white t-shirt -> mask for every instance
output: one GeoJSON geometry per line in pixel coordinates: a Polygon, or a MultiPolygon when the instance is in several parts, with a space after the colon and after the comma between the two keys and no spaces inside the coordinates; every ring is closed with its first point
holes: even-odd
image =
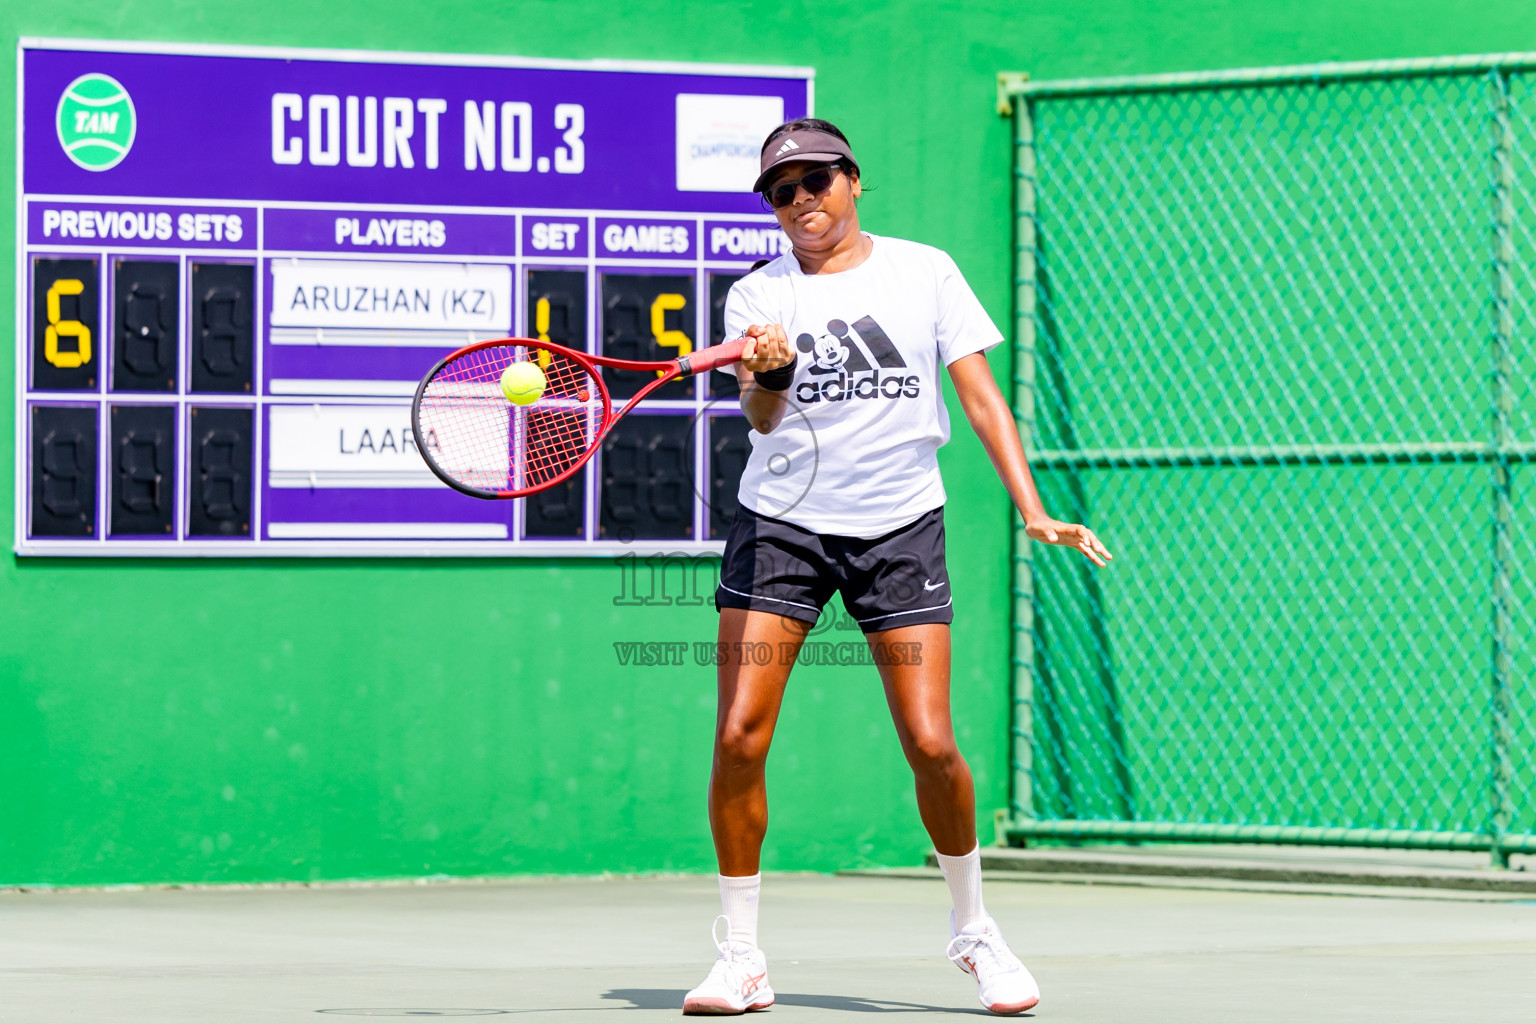
{"type": "Polygon", "coordinates": [[[869,235],[874,247],[865,261],[847,272],[806,276],[792,252],[781,256],[733,285],[725,305],[725,337],[738,337],[748,326],[781,323],[799,355],[786,413],[772,433],[750,432],[752,451],[740,482],[739,501],[749,510],[821,533],[873,539],[906,524],[946,502],[935,453],[949,438],[949,420],[941,389],[941,368],[963,357],[995,347],[1003,338],[948,255],[937,248],[900,239],[869,235]]]}

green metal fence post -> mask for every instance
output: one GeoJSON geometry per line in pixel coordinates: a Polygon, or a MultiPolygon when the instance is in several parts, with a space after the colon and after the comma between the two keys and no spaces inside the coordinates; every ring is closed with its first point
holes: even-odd
{"type": "Polygon", "coordinates": [[[1513,611],[1512,576],[1514,564],[1511,531],[1513,504],[1509,450],[1512,443],[1512,315],[1513,141],[1508,74],[1496,69],[1489,74],[1494,140],[1493,156],[1495,216],[1494,223],[1492,369],[1493,399],[1493,488],[1491,608],[1492,614],[1491,684],[1489,698],[1489,743],[1488,826],[1493,864],[1502,867],[1509,866],[1505,838],[1512,822],[1510,746],[1511,742],[1510,697],[1512,615],[1513,611]]]}
{"type": "MultiPolygon", "coordinates": [[[[1014,290],[1013,412],[1027,454],[1035,443],[1036,251],[1035,158],[1032,113],[1028,97],[1014,94],[1010,104],[1014,122],[1014,256],[1012,269],[1014,290]]],[[[1013,510],[1012,580],[1013,606],[1011,764],[1010,808],[1016,822],[1033,819],[1033,757],[1034,735],[1033,680],[1035,655],[1034,582],[1031,545],[1021,515],[1013,510]]]]}

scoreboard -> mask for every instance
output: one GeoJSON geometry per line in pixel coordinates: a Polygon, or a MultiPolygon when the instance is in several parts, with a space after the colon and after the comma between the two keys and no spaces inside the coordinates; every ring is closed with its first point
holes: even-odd
{"type": "MultiPolygon", "coordinates": [[[[24,555],[561,555],[719,551],[750,442],[730,373],[673,383],[614,428],[594,460],[566,485],[522,500],[482,502],[446,488],[424,466],[411,431],[410,405],[416,382],[441,355],[472,341],[520,334],[629,360],[664,360],[724,340],[721,318],[728,288],[758,260],[787,251],[788,241],[751,191],[761,140],[775,124],[811,113],[813,73],[801,68],[641,64],[23,39],[18,56],[18,141],[15,549],[24,555]]],[[[603,370],[615,398],[635,393],[643,374],[603,370]]]]}

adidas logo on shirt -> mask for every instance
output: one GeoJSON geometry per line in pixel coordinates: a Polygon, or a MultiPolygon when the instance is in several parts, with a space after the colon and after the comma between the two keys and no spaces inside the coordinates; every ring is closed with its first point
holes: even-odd
{"type": "Polygon", "coordinates": [[[780,156],[789,151],[800,148],[793,139],[789,139],[781,146],[775,154],[775,157],[780,156]]]}
{"type": "Polygon", "coordinates": [[[831,320],[827,326],[829,332],[818,338],[802,333],[796,340],[796,346],[805,355],[815,355],[807,371],[812,378],[801,382],[796,388],[796,397],[801,403],[835,402],[853,399],[881,399],[916,398],[920,393],[920,379],[917,375],[883,374],[885,370],[906,369],[907,365],[886,333],[872,317],[865,316],[850,326],[842,320],[831,320]],[[816,380],[817,375],[828,379],[816,380]]]}

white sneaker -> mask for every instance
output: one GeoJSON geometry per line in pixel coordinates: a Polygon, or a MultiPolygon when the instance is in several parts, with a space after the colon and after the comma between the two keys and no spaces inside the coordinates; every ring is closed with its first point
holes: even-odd
{"type": "MultiPolygon", "coordinates": [[[[774,994],[766,978],[766,957],[760,949],[741,942],[721,941],[715,937],[712,925],[712,936],[720,954],[704,982],[685,996],[683,1014],[732,1015],[768,1008],[774,1003],[774,994]]],[[[722,915],[715,919],[714,926],[724,919],[729,936],[729,920],[722,915]]]]}
{"type": "Polygon", "coordinates": [[[1034,1007],[1039,1001],[1039,989],[1034,979],[1004,940],[995,921],[989,917],[968,927],[957,935],[954,928],[954,915],[951,911],[950,922],[951,939],[946,955],[963,970],[978,980],[980,1003],[995,1014],[1017,1014],[1034,1007]]]}

